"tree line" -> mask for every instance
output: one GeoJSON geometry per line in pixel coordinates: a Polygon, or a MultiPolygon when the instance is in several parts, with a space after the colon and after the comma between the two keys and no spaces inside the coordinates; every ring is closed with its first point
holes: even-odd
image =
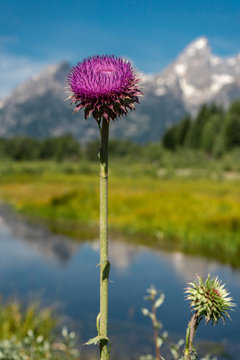
{"type": "MultiPolygon", "coordinates": [[[[178,148],[186,148],[190,150],[201,150],[214,156],[220,156],[227,152],[240,147],[240,101],[235,101],[226,112],[220,106],[214,105],[203,105],[196,116],[186,115],[181,121],[167,129],[159,143],[141,145],[129,140],[111,139],[109,145],[109,150],[111,158],[128,157],[132,159],[146,158],[152,160],[157,160],[164,148],[175,152],[178,148]]],[[[99,139],[91,141],[83,146],[79,141],[70,134],[42,139],[38,139],[27,136],[17,136],[10,138],[0,138],[0,159],[23,160],[56,160],[56,161],[85,159],[92,161],[98,161],[97,155],[99,147],[99,139]]]]}
{"type": "MultiPolygon", "coordinates": [[[[82,146],[79,141],[70,134],[42,139],[38,139],[28,136],[17,136],[10,138],[0,138],[0,158],[5,159],[18,160],[16,161],[26,160],[30,161],[39,160],[54,160],[59,161],[68,160],[75,161],[81,159],[86,159],[92,161],[98,161],[99,140],[93,140],[82,146]]],[[[111,139],[109,145],[109,150],[111,154],[111,157],[122,157],[140,153],[139,152],[141,146],[129,140],[123,140],[111,139]]]]}
{"type": "Polygon", "coordinates": [[[10,138],[0,138],[0,157],[15,160],[43,160],[52,159],[60,161],[66,159],[75,159],[79,158],[81,151],[81,147],[77,140],[70,135],[63,135],[63,136],[41,139],[37,139],[32,137],[26,136],[17,136],[10,138]]]}
{"type": "Polygon", "coordinates": [[[174,151],[183,147],[191,149],[200,149],[210,154],[219,156],[226,152],[230,151],[237,147],[240,147],[240,101],[234,101],[228,110],[226,111],[221,107],[214,104],[208,105],[203,105],[200,109],[197,115],[193,118],[189,115],[186,115],[181,121],[167,129],[164,134],[162,140],[163,147],[174,151]]]}

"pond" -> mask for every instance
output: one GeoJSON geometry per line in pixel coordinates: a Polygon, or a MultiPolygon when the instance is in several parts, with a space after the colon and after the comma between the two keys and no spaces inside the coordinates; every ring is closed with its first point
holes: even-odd
{"type": "MultiPolygon", "coordinates": [[[[31,300],[40,299],[43,305],[57,304],[57,311],[64,316],[66,322],[80,334],[80,342],[83,343],[96,335],[95,320],[98,312],[99,276],[99,269],[95,266],[99,263],[98,246],[98,239],[89,241],[85,239],[80,242],[49,232],[44,226],[32,224],[24,218],[2,209],[0,213],[0,292],[4,299],[15,298],[20,299],[26,303],[31,300]]],[[[218,275],[227,285],[228,290],[232,293],[235,303],[239,304],[240,292],[240,270],[196,256],[187,256],[177,252],[169,252],[150,249],[146,247],[134,245],[128,241],[124,241],[110,239],[110,251],[111,269],[109,289],[110,297],[109,319],[110,319],[109,333],[113,343],[112,352],[124,358],[136,358],[141,354],[152,351],[152,331],[149,319],[142,316],[141,308],[149,306],[143,299],[146,288],[153,284],[164,292],[166,296],[164,304],[158,311],[159,318],[172,339],[176,340],[184,337],[185,331],[190,314],[188,304],[184,299],[184,290],[186,283],[195,278],[195,274],[208,275],[218,275]]],[[[239,305],[232,314],[232,321],[227,320],[225,325],[221,324],[214,327],[203,325],[198,333],[198,341],[204,348],[211,347],[222,349],[232,355],[232,359],[239,359],[240,347],[240,310],[239,305]]]]}

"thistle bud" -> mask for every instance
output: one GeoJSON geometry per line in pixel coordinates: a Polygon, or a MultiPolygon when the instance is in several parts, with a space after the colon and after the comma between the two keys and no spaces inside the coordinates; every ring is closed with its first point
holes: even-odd
{"type": "Polygon", "coordinates": [[[190,305],[193,311],[197,314],[199,321],[203,318],[205,318],[207,324],[210,320],[214,326],[221,318],[224,322],[226,316],[230,318],[228,311],[233,309],[235,305],[232,301],[232,297],[228,296],[231,294],[225,289],[225,285],[216,277],[211,278],[209,274],[205,282],[204,282],[203,278],[198,276],[198,282],[194,282],[190,283],[185,292],[187,293],[186,299],[190,301],[190,305]]]}

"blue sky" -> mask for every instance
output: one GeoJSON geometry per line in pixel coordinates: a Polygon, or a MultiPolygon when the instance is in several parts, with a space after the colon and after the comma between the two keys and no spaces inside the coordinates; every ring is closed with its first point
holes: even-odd
{"type": "Polygon", "coordinates": [[[48,64],[66,60],[74,63],[89,55],[106,53],[128,57],[142,72],[151,73],[160,71],[180,53],[184,47],[199,36],[207,36],[214,53],[221,56],[228,56],[237,54],[240,50],[240,0],[204,0],[198,1],[182,0],[128,0],[41,0],[1,0],[0,5],[0,97],[7,95],[13,88],[48,64]]]}

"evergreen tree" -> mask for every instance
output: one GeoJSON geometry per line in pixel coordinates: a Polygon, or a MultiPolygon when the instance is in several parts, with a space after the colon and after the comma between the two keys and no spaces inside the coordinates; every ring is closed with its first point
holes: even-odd
{"type": "Polygon", "coordinates": [[[140,145],[137,144],[130,140],[123,140],[113,139],[109,141],[109,153],[110,151],[112,157],[121,157],[128,156],[135,157],[139,156],[141,149],[140,145]]]}
{"type": "Polygon", "coordinates": [[[238,117],[240,117],[240,101],[238,100],[236,101],[234,101],[231,105],[228,111],[229,114],[234,115],[238,117]]]}
{"type": "Polygon", "coordinates": [[[162,143],[164,147],[170,150],[176,150],[177,145],[176,128],[177,127],[173,126],[172,127],[166,130],[164,134],[162,139],[162,143]]]}
{"type": "Polygon", "coordinates": [[[202,133],[205,126],[207,122],[207,120],[209,116],[209,109],[207,105],[203,105],[200,109],[200,110],[196,118],[192,123],[191,127],[188,133],[188,136],[186,140],[186,144],[191,148],[196,149],[200,147],[202,133]]]}
{"type": "Polygon", "coordinates": [[[180,122],[180,123],[176,125],[176,145],[181,147],[185,145],[185,142],[189,132],[191,125],[191,119],[190,115],[186,115],[180,122]]]}
{"type": "Polygon", "coordinates": [[[6,155],[6,157],[8,157],[15,160],[35,160],[39,158],[40,148],[40,141],[36,139],[30,137],[24,136],[17,136],[10,139],[9,139],[5,142],[4,151],[6,155]]]}
{"type": "Polygon", "coordinates": [[[98,153],[100,146],[99,140],[94,140],[87,143],[85,149],[85,155],[88,160],[93,161],[98,161],[98,153]]]}
{"type": "Polygon", "coordinates": [[[188,133],[188,135],[186,141],[187,146],[197,149],[201,147],[203,140],[202,141],[203,134],[205,127],[208,123],[210,118],[214,115],[221,117],[224,113],[222,108],[214,104],[209,104],[211,105],[203,105],[200,109],[196,117],[192,123],[191,127],[188,133]]]}
{"type": "Polygon", "coordinates": [[[80,145],[76,139],[71,135],[67,134],[62,136],[43,139],[41,143],[41,147],[40,158],[43,159],[54,159],[60,161],[66,159],[78,159],[80,155],[81,152],[80,145]]]}
{"type": "Polygon", "coordinates": [[[240,147],[240,113],[239,116],[232,114],[232,111],[230,110],[228,115],[227,115],[225,124],[224,125],[223,136],[224,134],[224,142],[226,150],[231,150],[236,147],[240,147]]]}
{"type": "Polygon", "coordinates": [[[222,152],[224,150],[219,148],[220,143],[217,139],[221,136],[224,122],[224,116],[223,116],[219,114],[214,114],[208,118],[208,120],[203,129],[201,139],[200,146],[201,148],[209,153],[212,153],[216,143],[218,142],[218,152],[222,152]]]}

